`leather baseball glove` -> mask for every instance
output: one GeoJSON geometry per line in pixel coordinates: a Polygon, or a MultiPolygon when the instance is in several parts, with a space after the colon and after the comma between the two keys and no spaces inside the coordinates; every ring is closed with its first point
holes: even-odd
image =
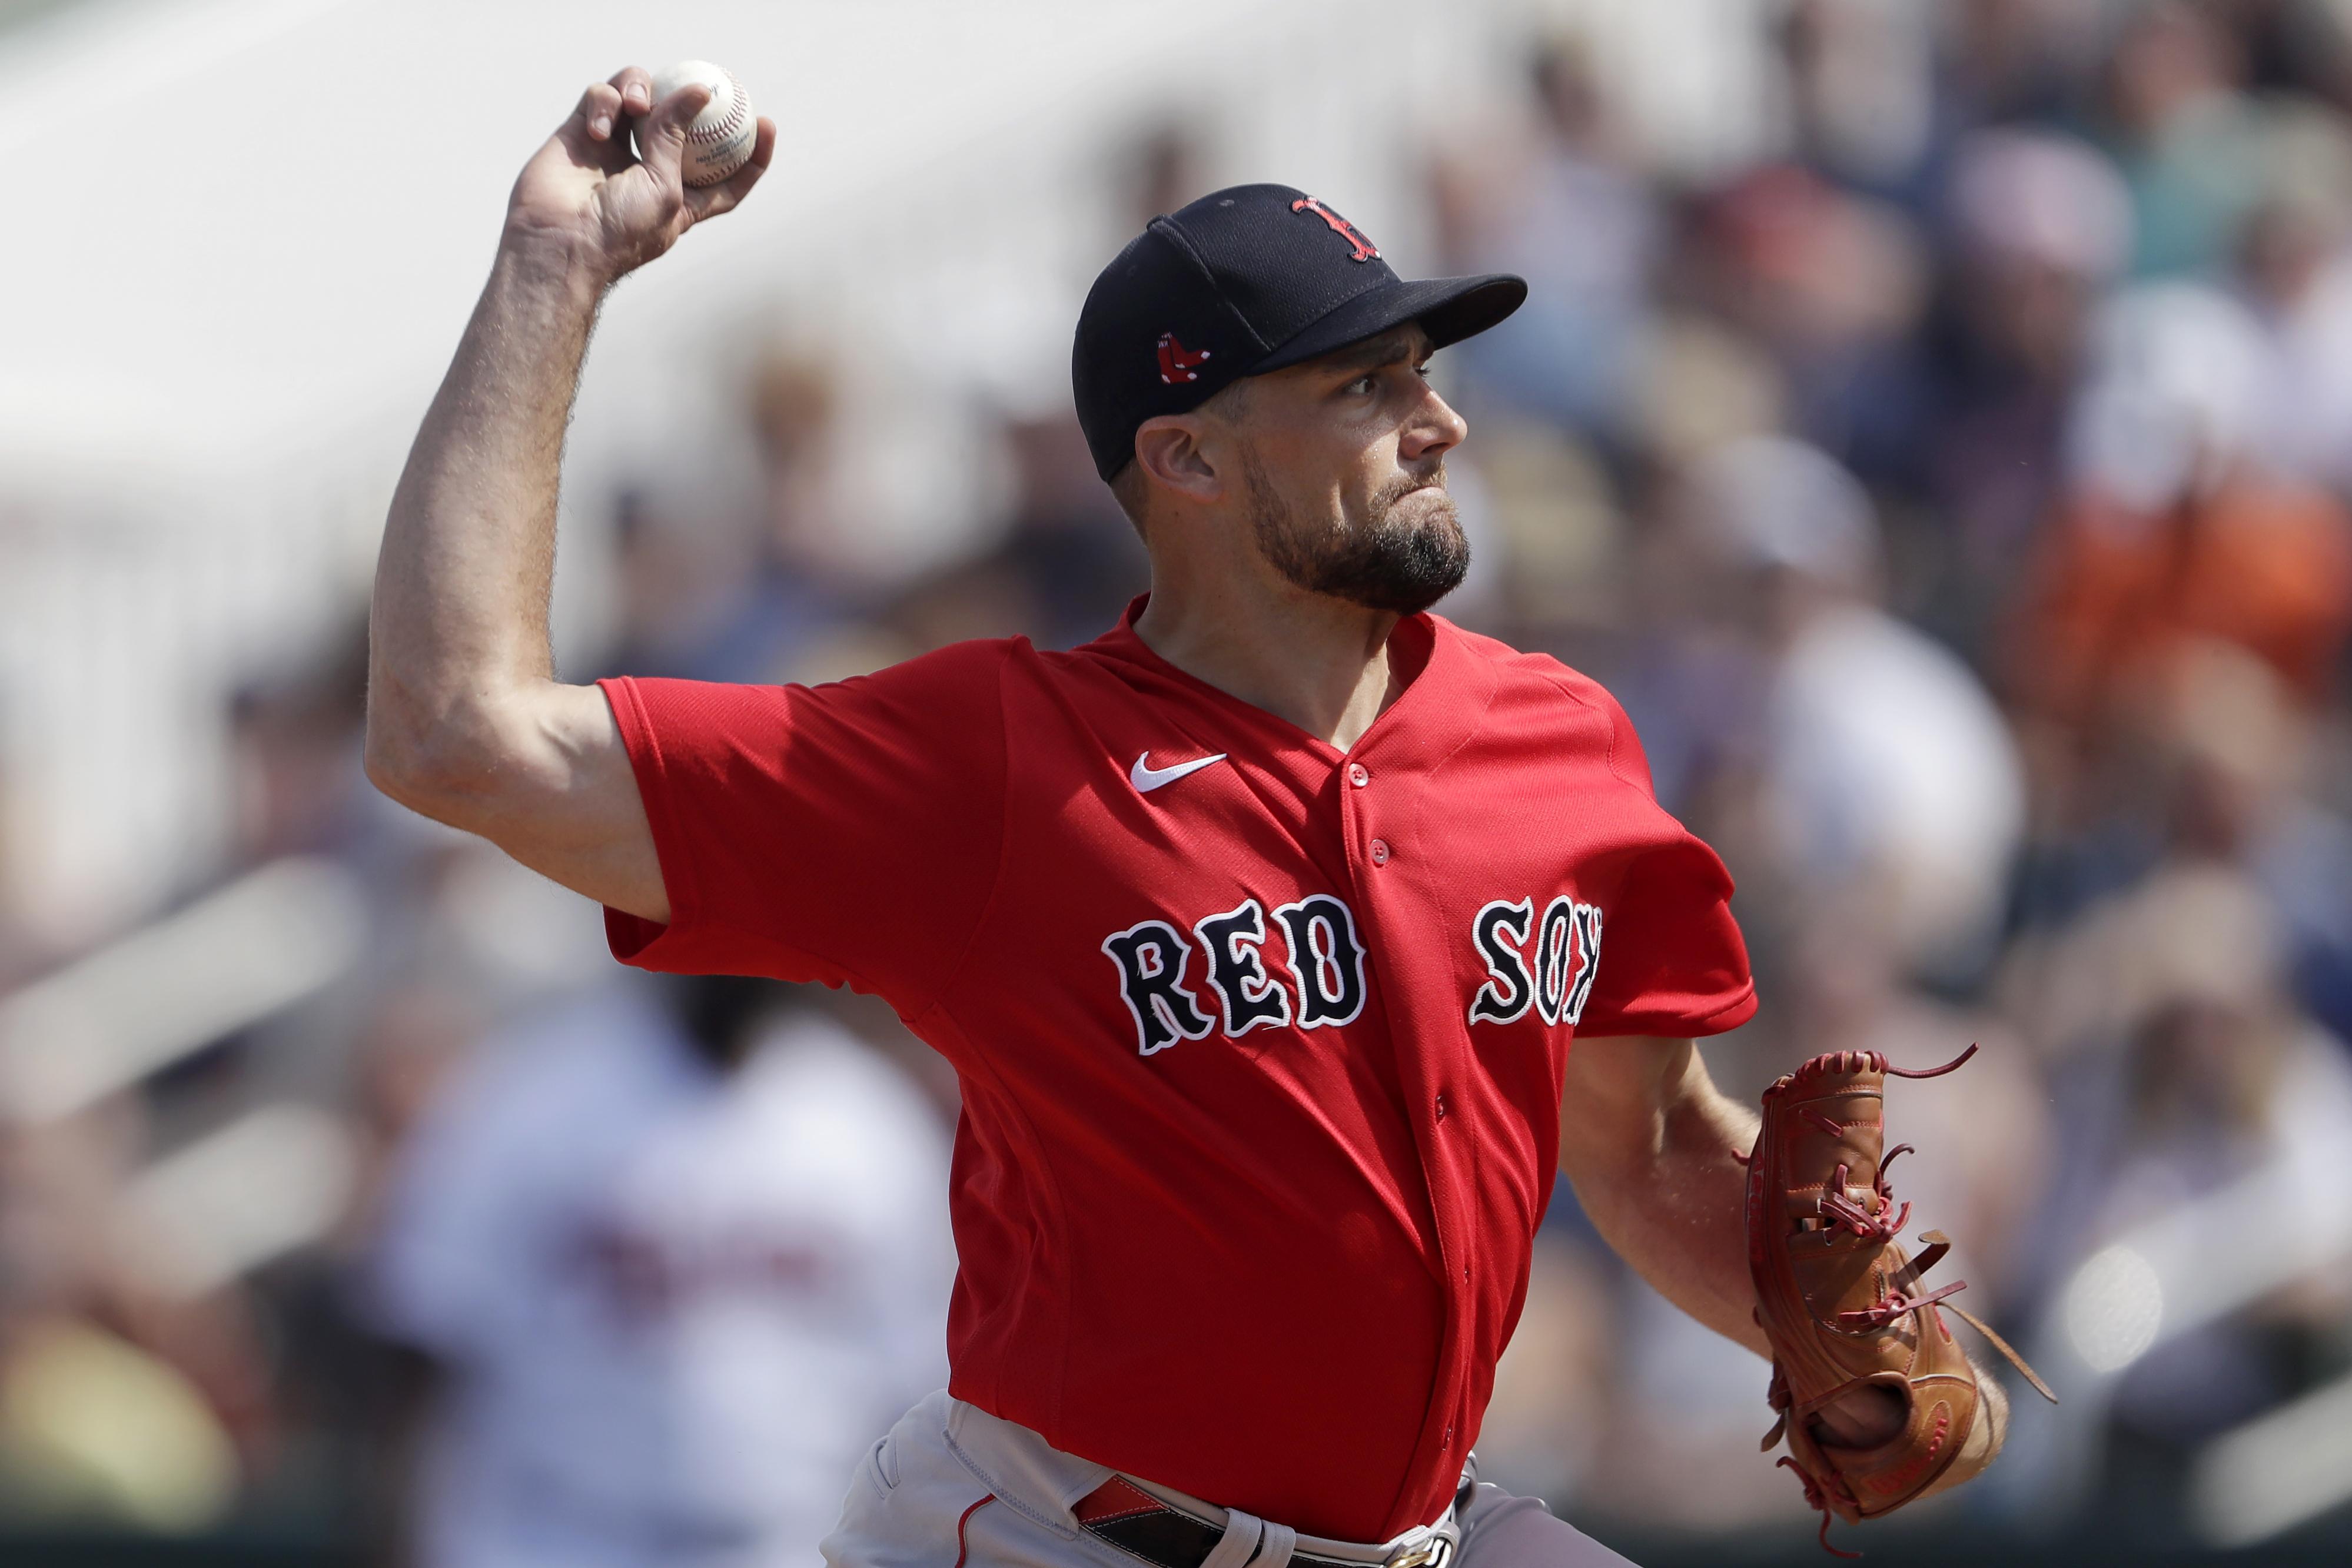
{"type": "MultiPolygon", "coordinates": [[[[1884,1152],[1883,1089],[1886,1075],[1925,1079],[1955,1070],[1976,1053],[1973,1045],[1951,1064],[1920,1072],[1895,1068],[1876,1051],[1838,1052],[1817,1056],[1765,1090],[1759,1137],[1749,1158],[1746,1226],[1759,1323],[1771,1347],[1775,1364],[1768,1397],[1779,1418],[1761,1444],[1768,1453],[1785,1434],[1790,1453],[1778,1462],[1798,1472],[1809,1504],[1822,1511],[1822,1544],[1844,1557],[1827,1539],[1832,1516],[1854,1523],[1900,1509],[1952,1471],[1980,1413],[1978,1375],[1941,1316],[1946,1310],[1966,1321],[2011,1360],[2045,1398],[2056,1397],[2009,1345],[1978,1319],[1948,1301],[1964,1280],[1927,1290],[1920,1279],[1950,1247],[1947,1236],[1922,1232],[1923,1251],[1911,1258],[1895,1239],[1910,1217],[1887,1184],[1886,1168],[1909,1144],[1884,1152]],[[1866,1384],[1885,1387],[1904,1400],[1905,1422],[1897,1436],[1873,1448],[1830,1447],[1818,1440],[1811,1418],[1824,1406],[1866,1384]]],[[[1966,1462],[1971,1475],[1990,1462],[1990,1454],[1966,1462]]]]}

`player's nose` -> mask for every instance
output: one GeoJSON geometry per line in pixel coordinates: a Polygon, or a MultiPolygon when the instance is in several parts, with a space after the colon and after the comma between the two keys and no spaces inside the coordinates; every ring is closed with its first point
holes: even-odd
{"type": "Polygon", "coordinates": [[[1466,439],[1467,423],[1433,387],[1427,389],[1420,405],[1413,410],[1402,434],[1401,456],[1407,460],[1417,460],[1443,455],[1466,439]]]}

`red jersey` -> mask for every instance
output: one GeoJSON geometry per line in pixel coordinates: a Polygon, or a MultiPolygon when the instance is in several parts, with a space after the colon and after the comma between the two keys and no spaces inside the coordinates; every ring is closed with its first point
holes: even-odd
{"type": "Polygon", "coordinates": [[[674,915],[669,927],[608,914],[615,954],[643,967],[845,984],[880,995],[960,1072],[963,1099],[950,1197],[961,1262],[948,1324],[954,1394],[1084,1458],[1317,1534],[1375,1542],[1437,1518],[1450,1500],[1525,1295],[1533,1237],[1554,1184],[1562,1068],[1572,1034],[1708,1035],[1744,1022],[1756,1005],[1721,862],[1658,805],[1623,711],[1589,679],[1424,615],[1402,621],[1389,645],[1405,689],[1347,752],[1169,665],[1133,634],[1134,607],[1118,630],[1073,652],[1038,652],[1022,639],[959,645],[869,677],[809,689],[619,679],[604,683],[641,786],[674,915]]]}

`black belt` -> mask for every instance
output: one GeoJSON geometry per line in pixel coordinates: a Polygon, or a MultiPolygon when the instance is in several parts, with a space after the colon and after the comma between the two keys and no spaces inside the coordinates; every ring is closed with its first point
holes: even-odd
{"type": "MultiPolygon", "coordinates": [[[[1225,1528],[1160,1500],[1116,1475],[1076,1504],[1073,1511],[1080,1526],[1092,1535],[1158,1568],[1200,1568],[1225,1535],[1225,1528]]],[[[1452,1539],[1439,1534],[1422,1546],[1397,1554],[1380,1566],[1294,1551],[1289,1562],[1298,1568],[1445,1568],[1454,1554],[1452,1539]]]]}

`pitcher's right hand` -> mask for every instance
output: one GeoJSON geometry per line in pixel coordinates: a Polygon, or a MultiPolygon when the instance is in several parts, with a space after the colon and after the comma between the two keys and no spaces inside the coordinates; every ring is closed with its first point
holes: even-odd
{"type": "Polygon", "coordinates": [[[707,88],[690,84],[656,104],[648,71],[632,66],[585,89],[575,110],[524,168],[511,194],[504,237],[510,246],[559,248],[570,266],[600,289],[665,252],[695,223],[732,210],[759,181],[772,155],[777,130],[770,119],[760,119],[754,149],[744,166],[723,183],[697,189],[683,184],[681,163],[687,129],[710,99],[707,88]],[[632,155],[629,135],[633,122],[645,157],[632,155]]]}

